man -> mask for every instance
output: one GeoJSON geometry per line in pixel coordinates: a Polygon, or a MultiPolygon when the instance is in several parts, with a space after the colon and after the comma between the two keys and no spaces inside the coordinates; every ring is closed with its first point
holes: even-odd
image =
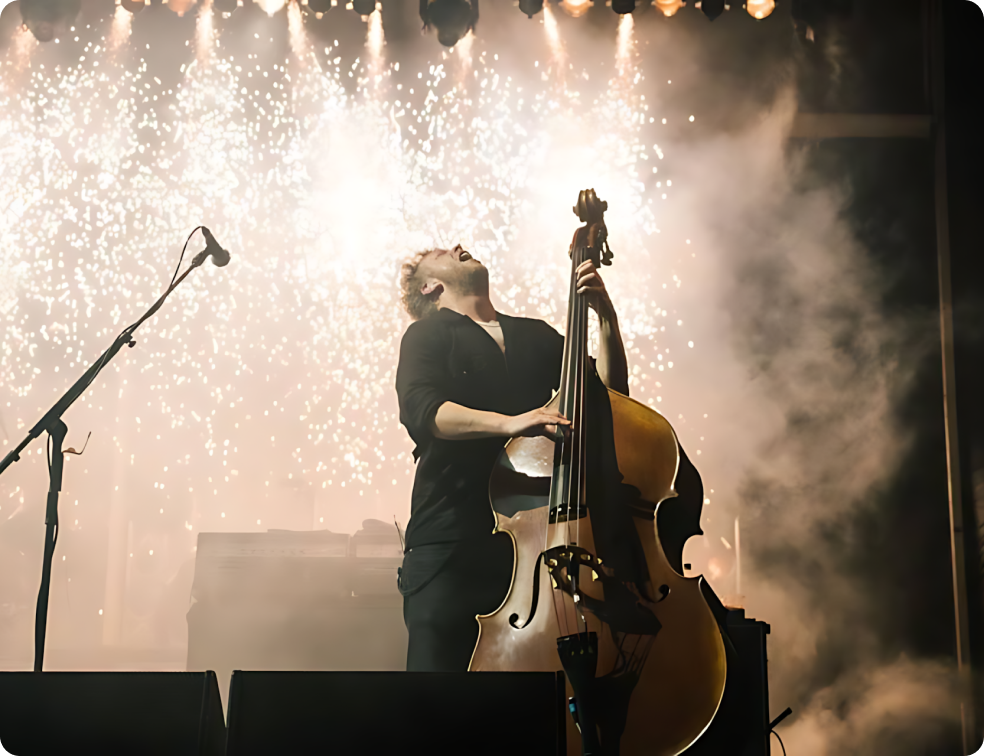
{"type": "MultiPolygon", "coordinates": [[[[421,253],[402,267],[402,300],[413,321],[403,337],[396,380],[401,420],[414,442],[417,463],[400,585],[409,637],[407,671],[466,671],[479,633],[475,615],[492,613],[506,596],[511,576],[512,546],[507,536],[491,536],[495,522],[488,495],[488,481],[499,452],[510,437],[543,435],[551,439],[570,422],[558,413],[543,408],[559,384],[564,338],[543,321],[503,315],[490,303],[488,270],[459,245],[450,250],[436,249],[421,253]]],[[[627,363],[615,312],[601,277],[588,261],[577,269],[577,291],[599,315],[601,339],[595,368],[607,387],[628,393],[627,363]]]]}

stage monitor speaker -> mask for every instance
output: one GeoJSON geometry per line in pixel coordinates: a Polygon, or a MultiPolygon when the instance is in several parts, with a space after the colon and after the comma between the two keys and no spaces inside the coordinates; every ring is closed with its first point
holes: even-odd
{"type": "Polygon", "coordinates": [[[374,754],[427,754],[431,756],[500,755],[521,756],[566,756],[566,706],[564,673],[490,673],[330,672],[235,672],[232,677],[228,714],[229,730],[227,756],[324,753],[339,756],[374,754]]]}
{"type": "Polygon", "coordinates": [[[714,719],[698,740],[680,756],[767,756],[771,753],[769,708],[768,669],[766,643],[771,628],[767,623],[745,617],[744,609],[726,609],[704,582],[702,588],[722,631],[727,658],[727,678],[723,698],[714,719]]]}
{"type": "Polygon", "coordinates": [[[38,756],[76,754],[163,756],[223,756],[225,749],[225,729],[215,673],[209,672],[1,672],[0,677],[0,740],[7,751],[15,756],[38,756]]]}

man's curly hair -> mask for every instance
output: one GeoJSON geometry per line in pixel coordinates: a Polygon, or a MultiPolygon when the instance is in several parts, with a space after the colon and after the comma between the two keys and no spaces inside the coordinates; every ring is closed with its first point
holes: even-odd
{"type": "Polygon", "coordinates": [[[409,316],[415,321],[420,320],[438,311],[436,295],[427,296],[420,291],[425,279],[420,268],[422,261],[435,250],[426,250],[416,254],[402,265],[400,277],[401,301],[409,316]]]}

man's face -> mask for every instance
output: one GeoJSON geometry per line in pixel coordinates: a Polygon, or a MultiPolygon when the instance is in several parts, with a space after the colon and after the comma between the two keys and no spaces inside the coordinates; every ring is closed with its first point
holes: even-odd
{"type": "Polygon", "coordinates": [[[460,295],[488,293],[488,271],[480,261],[474,258],[458,244],[451,250],[437,249],[422,261],[425,277],[425,282],[422,288],[424,294],[432,293],[439,284],[446,290],[460,295]]]}

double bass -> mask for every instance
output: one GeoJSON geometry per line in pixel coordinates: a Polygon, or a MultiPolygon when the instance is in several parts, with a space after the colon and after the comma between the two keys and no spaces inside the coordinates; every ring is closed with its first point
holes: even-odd
{"type": "Polygon", "coordinates": [[[588,304],[576,292],[576,269],[586,259],[598,265],[611,263],[604,217],[607,206],[592,190],[581,191],[575,211],[581,222],[570,248],[572,270],[562,372],[558,391],[547,405],[570,420],[569,431],[556,439],[519,437],[507,441],[490,478],[490,501],[496,516],[496,532],[508,534],[514,546],[513,578],[508,594],[495,613],[478,617],[480,633],[470,664],[470,671],[564,671],[570,700],[567,729],[568,756],[675,756],[693,744],[712,721],[723,696],[727,664],[721,633],[701,591],[700,580],[682,575],[682,547],[688,537],[700,534],[699,509],[675,512],[675,485],[681,470],[681,450],[672,426],[660,413],[602,384],[588,356],[588,304]]]}

